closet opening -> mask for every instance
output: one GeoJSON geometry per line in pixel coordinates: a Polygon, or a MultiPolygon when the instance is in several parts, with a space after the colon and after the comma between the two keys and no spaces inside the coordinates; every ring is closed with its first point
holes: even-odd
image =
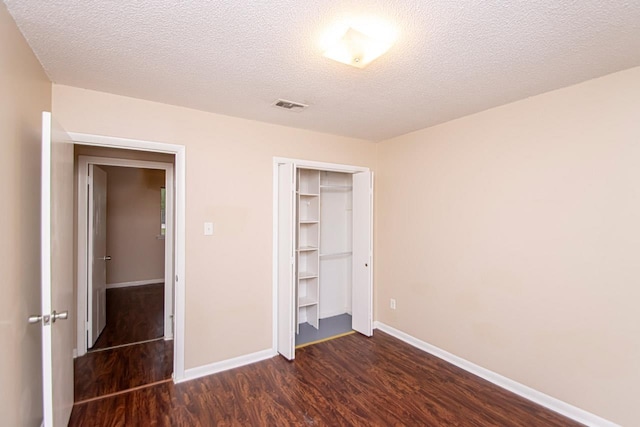
{"type": "Polygon", "coordinates": [[[352,297],[352,195],[353,191],[352,174],[301,168],[297,170],[296,208],[297,228],[297,296],[296,348],[353,332],[351,303],[352,297]]]}
{"type": "Polygon", "coordinates": [[[368,168],[283,159],[276,159],[274,169],[274,280],[275,288],[274,345],[279,353],[291,361],[295,356],[295,349],[318,342],[356,332],[370,336],[372,331],[372,175],[368,168]]]}

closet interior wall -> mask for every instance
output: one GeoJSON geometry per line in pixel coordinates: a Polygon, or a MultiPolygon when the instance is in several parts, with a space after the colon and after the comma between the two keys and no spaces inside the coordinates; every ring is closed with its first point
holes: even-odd
{"type": "Polygon", "coordinates": [[[320,200],[320,314],[321,319],[346,313],[351,314],[352,278],[352,174],[321,171],[320,200]]]}

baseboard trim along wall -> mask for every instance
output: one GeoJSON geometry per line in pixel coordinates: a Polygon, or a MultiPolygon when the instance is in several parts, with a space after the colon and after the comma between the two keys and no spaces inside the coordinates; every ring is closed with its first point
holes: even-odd
{"type": "Polygon", "coordinates": [[[158,279],[143,280],[137,281],[124,282],[108,284],[107,283],[106,288],[108,289],[139,286],[164,283],[164,278],[160,278],[158,279]]]}
{"type": "Polygon", "coordinates": [[[385,324],[377,321],[374,324],[374,329],[378,329],[415,347],[467,371],[492,383],[551,410],[588,426],[601,427],[620,427],[619,425],[586,411],[524,385],[464,359],[385,324]]]}
{"type": "Polygon", "coordinates": [[[253,353],[252,353],[210,364],[184,370],[184,378],[174,382],[179,383],[191,380],[213,374],[265,360],[273,357],[278,354],[272,349],[267,349],[253,353]]]}

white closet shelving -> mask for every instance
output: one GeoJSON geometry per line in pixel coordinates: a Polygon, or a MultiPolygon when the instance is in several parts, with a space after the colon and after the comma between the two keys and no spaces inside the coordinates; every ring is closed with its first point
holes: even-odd
{"type": "Polygon", "coordinates": [[[319,305],[319,286],[320,216],[320,172],[315,170],[297,169],[297,216],[297,261],[296,265],[297,281],[297,332],[299,332],[299,324],[306,322],[318,329],[320,312],[319,305]]]}

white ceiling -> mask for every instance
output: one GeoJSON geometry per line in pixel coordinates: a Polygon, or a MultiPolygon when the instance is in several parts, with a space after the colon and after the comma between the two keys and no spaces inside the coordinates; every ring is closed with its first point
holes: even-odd
{"type": "Polygon", "coordinates": [[[215,1],[141,0],[130,2],[114,0],[4,0],[11,13],[53,82],[278,124],[377,141],[640,64],[640,0],[499,0],[375,0],[245,0],[215,1]],[[326,27],[368,15],[386,20],[398,29],[398,39],[388,53],[362,70],[325,59],[317,44],[326,27]],[[300,114],[278,109],[270,105],[279,97],[311,105],[300,114]]]}

